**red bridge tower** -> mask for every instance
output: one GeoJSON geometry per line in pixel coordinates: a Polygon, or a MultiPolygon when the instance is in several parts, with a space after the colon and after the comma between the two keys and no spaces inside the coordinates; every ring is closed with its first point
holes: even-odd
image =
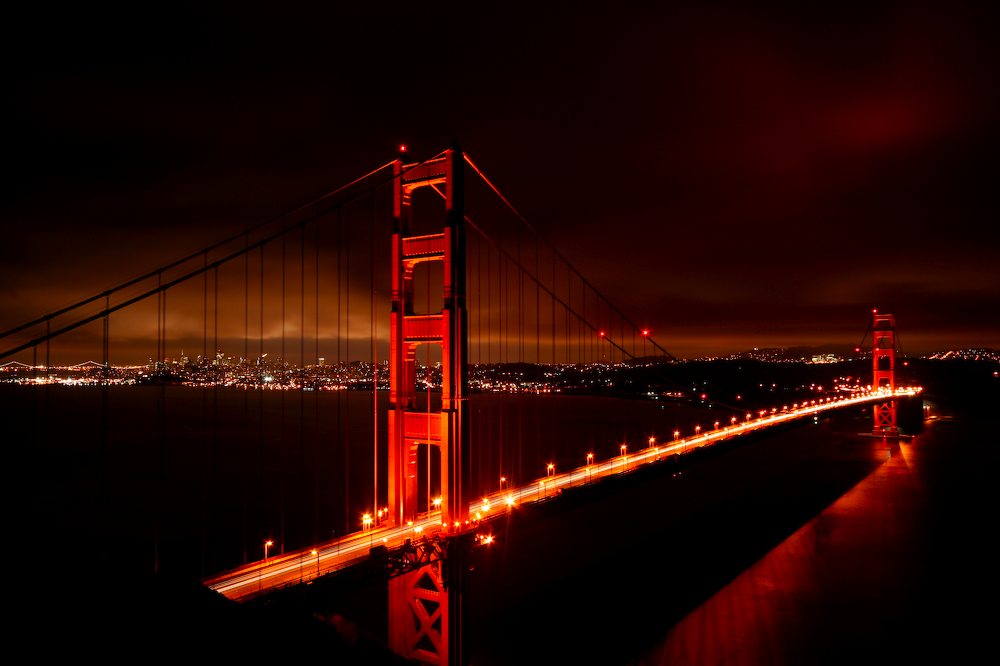
{"type": "MultiPolygon", "coordinates": [[[[895,322],[892,314],[880,314],[874,309],[872,361],[873,359],[873,388],[888,390],[890,396],[894,396],[896,387],[895,380],[895,322]]],[[[874,422],[873,435],[894,436],[899,434],[897,423],[896,402],[894,397],[890,397],[885,401],[874,405],[874,422]]]]}
{"type": "Polygon", "coordinates": [[[394,165],[394,225],[392,239],[392,297],[390,345],[390,396],[388,418],[388,504],[390,521],[398,526],[416,518],[418,512],[417,479],[419,446],[438,447],[440,454],[441,521],[445,524],[445,540],[423,546],[424,550],[412,559],[413,565],[397,570],[389,579],[388,628],[390,647],[402,656],[434,664],[462,663],[462,613],[461,571],[465,548],[470,488],[469,433],[466,392],[467,374],[467,329],[463,171],[464,159],[460,150],[451,148],[440,157],[421,163],[405,164],[400,158],[394,165]],[[441,345],[442,372],[441,411],[416,410],[415,356],[417,346],[424,344],[441,345]],[[410,235],[413,191],[422,187],[440,188],[445,200],[445,218],[442,232],[423,235],[410,235]],[[443,263],[441,312],[415,314],[413,269],[422,262],[443,263]]]}

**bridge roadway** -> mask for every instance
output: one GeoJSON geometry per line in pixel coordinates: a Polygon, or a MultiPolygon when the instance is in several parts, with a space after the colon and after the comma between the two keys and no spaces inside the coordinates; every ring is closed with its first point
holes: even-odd
{"type": "MultiPolygon", "coordinates": [[[[633,452],[624,449],[622,454],[599,462],[594,461],[566,472],[558,473],[554,470],[528,485],[497,491],[471,503],[469,509],[470,521],[461,531],[478,529],[490,520],[522,504],[542,501],[558,496],[562,489],[595,482],[610,475],[621,474],[675,455],[829,410],[885,400],[889,394],[884,390],[854,393],[850,397],[815,400],[803,405],[752,414],[743,422],[738,421],[666,443],[655,443],[633,452]]],[[[407,540],[432,539],[446,530],[440,520],[440,511],[433,511],[406,525],[371,527],[310,548],[274,556],[223,573],[202,582],[208,587],[233,600],[243,600],[277,589],[309,581],[360,562],[370,557],[371,549],[377,545],[392,549],[403,546],[407,540]]],[[[895,395],[901,397],[917,395],[919,388],[896,389],[895,395]]]]}

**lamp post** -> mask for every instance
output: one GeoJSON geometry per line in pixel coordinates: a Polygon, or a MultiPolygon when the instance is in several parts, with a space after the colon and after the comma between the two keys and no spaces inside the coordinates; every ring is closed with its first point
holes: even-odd
{"type": "Polygon", "coordinates": [[[372,518],[370,514],[364,513],[362,517],[362,523],[363,531],[367,531],[370,535],[370,549],[373,545],[373,535],[371,527],[372,525],[372,518]]]}
{"type": "Polygon", "coordinates": [[[317,549],[313,549],[311,552],[316,558],[316,575],[318,579],[320,572],[320,563],[319,552],[317,549]]]}
{"type": "Polygon", "coordinates": [[[264,558],[261,565],[258,569],[258,590],[262,589],[262,575],[263,569],[267,562],[268,554],[268,550],[271,545],[273,545],[273,540],[266,540],[264,543],[264,558]]]}
{"type": "Polygon", "coordinates": [[[546,469],[547,473],[547,477],[553,477],[554,475],[554,463],[548,463],[546,469]]]}
{"type": "Polygon", "coordinates": [[[500,487],[501,492],[504,488],[505,484],[507,480],[505,476],[500,476],[499,480],[500,486],[500,487]]]}
{"type": "Polygon", "coordinates": [[[621,454],[623,458],[623,472],[627,471],[627,445],[623,443],[620,447],[621,454]]]}
{"type": "Polygon", "coordinates": [[[591,466],[593,463],[594,458],[594,454],[591,452],[586,455],[587,461],[587,469],[586,467],[588,480],[589,482],[592,478],[592,473],[591,466]]]}

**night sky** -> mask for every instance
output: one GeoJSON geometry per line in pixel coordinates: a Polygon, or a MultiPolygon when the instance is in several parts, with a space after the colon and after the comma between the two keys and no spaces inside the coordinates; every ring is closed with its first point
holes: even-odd
{"type": "Polygon", "coordinates": [[[0,326],[7,328],[125,280],[308,201],[394,158],[400,142],[417,158],[431,157],[456,139],[522,213],[587,279],[677,357],[724,354],[756,347],[859,343],[875,309],[895,314],[903,353],[967,347],[1000,348],[1000,269],[998,265],[996,23],[983,4],[941,3],[866,3],[856,12],[839,3],[708,5],[696,10],[666,2],[590,13],[571,3],[554,9],[415,3],[392,8],[314,9],[281,2],[279,12],[261,12],[242,3],[213,3],[213,9],[179,3],[106,9],[89,5],[5,10],[2,45],[4,137],[3,258],[0,262],[0,326]]]}

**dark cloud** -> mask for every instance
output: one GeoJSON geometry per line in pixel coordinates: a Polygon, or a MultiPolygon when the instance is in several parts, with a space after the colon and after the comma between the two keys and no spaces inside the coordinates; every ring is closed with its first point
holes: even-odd
{"type": "Polygon", "coordinates": [[[420,158],[435,153],[456,137],[525,215],[588,279],[634,319],[650,325],[666,348],[688,356],[757,346],[843,341],[863,333],[870,307],[896,310],[902,337],[925,349],[965,345],[1000,347],[997,209],[990,167],[997,150],[994,22],[987,8],[973,3],[878,3],[854,10],[841,4],[691,7],[654,5],[587,13],[575,7],[524,10],[507,4],[486,14],[467,6],[393,9],[287,7],[264,14],[242,5],[186,6],[181,2],[142,13],[82,6],[56,14],[20,7],[5,25],[4,159],[8,176],[1,208],[8,249],[0,269],[3,324],[25,320],[276,216],[389,160],[402,141],[420,158]]]}

